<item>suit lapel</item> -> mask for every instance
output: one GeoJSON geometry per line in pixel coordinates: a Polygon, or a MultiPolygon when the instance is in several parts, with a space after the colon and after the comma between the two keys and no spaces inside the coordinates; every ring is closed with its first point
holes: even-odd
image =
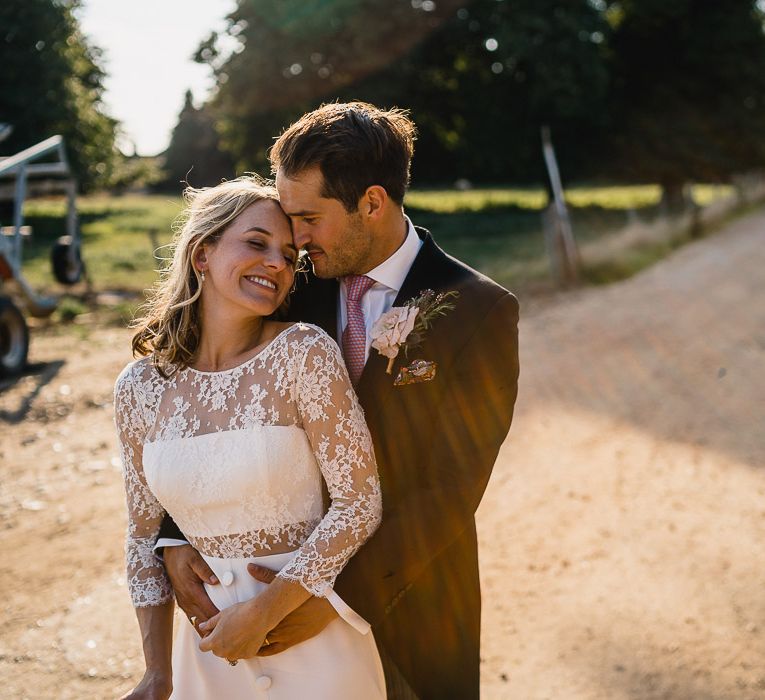
{"type": "Polygon", "coordinates": [[[444,283],[442,268],[442,263],[446,256],[436,244],[428,230],[416,227],[417,232],[423,241],[422,246],[394,302],[394,306],[399,306],[416,296],[426,289],[435,289],[444,283]]]}
{"type": "MultiPolygon", "coordinates": [[[[310,322],[321,327],[340,345],[342,340],[338,336],[339,281],[335,279],[319,279],[309,272],[298,284],[289,313],[291,320],[310,322]]],[[[394,302],[394,306],[400,306],[426,289],[442,289],[449,281],[448,257],[435,243],[430,233],[424,229],[415,227],[423,243],[394,302]]],[[[393,383],[395,376],[386,374],[387,359],[372,348],[356,389],[365,408],[383,401],[394,388],[393,383]]],[[[394,371],[402,364],[399,360],[394,371]]]]}
{"type": "MultiPolygon", "coordinates": [[[[417,233],[424,242],[414,261],[392,306],[401,306],[424,290],[441,286],[446,281],[443,266],[446,256],[436,244],[428,231],[417,227],[417,233]]],[[[368,401],[382,402],[394,388],[393,384],[396,374],[404,359],[403,354],[398,358],[392,375],[386,375],[387,359],[372,347],[357,387],[357,391],[364,405],[369,405],[368,401]]]]}

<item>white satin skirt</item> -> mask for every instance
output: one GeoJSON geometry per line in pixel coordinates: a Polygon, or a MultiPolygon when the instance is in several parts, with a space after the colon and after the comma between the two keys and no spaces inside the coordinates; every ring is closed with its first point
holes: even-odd
{"type": "MultiPolygon", "coordinates": [[[[371,630],[364,635],[341,617],[337,617],[317,636],[274,656],[239,660],[235,666],[209,652],[202,652],[197,648],[200,638],[186,618],[178,620],[173,646],[173,700],[385,700],[385,682],[379,654],[371,630]]],[[[204,557],[220,582],[213,586],[206,585],[207,593],[220,610],[256,596],[267,586],[250,576],[247,570],[247,563],[255,563],[277,571],[291,559],[292,552],[243,559],[204,557]]]]}

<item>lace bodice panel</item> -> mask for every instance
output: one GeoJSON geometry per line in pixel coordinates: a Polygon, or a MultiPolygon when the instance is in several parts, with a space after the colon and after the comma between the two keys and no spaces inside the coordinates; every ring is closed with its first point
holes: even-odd
{"type": "Polygon", "coordinates": [[[281,332],[264,350],[232,370],[208,373],[185,369],[164,380],[145,358],[127,366],[115,385],[115,412],[123,460],[128,511],[126,550],[129,586],[135,606],[160,604],[171,597],[171,588],[153,548],[165,510],[170,513],[193,544],[206,555],[226,557],[245,557],[299,549],[278,576],[299,582],[314,595],[326,595],[346,562],[380,523],[381,497],[370,435],[336,343],[320,329],[308,324],[296,324],[281,332]],[[330,497],[329,509],[324,513],[321,484],[323,477],[330,497]]]}
{"type": "Polygon", "coordinates": [[[299,426],[266,426],[200,434],[195,437],[148,442],[144,445],[143,464],[146,481],[150,489],[178,524],[189,542],[203,554],[218,557],[239,557],[291,551],[300,546],[320,521],[323,513],[321,473],[306,434],[299,426]]]}

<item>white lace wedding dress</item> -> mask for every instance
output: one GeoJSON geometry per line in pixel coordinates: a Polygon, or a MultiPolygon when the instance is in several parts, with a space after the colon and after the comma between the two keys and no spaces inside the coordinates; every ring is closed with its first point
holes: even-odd
{"type": "Polygon", "coordinates": [[[301,583],[311,594],[327,597],[340,614],[321,634],[278,655],[239,661],[237,665],[197,649],[199,638],[186,618],[178,619],[173,652],[173,697],[185,700],[270,698],[276,700],[385,698],[385,687],[380,659],[369,626],[340,600],[331,587],[344,565],[376,528],[381,518],[381,498],[371,439],[336,343],[318,327],[298,323],[285,329],[259,353],[233,369],[207,373],[188,368],[164,380],[145,358],[127,366],[115,383],[115,411],[124,468],[129,523],[126,550],[129,589],[135,607],[164,604],[173,594],[161,562],[152,551],[166,510],[213,569],[221,583],[206,589],[219,610],[257,595],[264,587],[247,573],[247,563],[255,562],[279,571],[278,576],[301,583]],[[325,509],[322,480],[331,500],[325,509]]]}

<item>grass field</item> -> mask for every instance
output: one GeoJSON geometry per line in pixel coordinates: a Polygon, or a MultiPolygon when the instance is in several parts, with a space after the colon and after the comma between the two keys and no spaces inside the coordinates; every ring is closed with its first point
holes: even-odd
{"type": "MultiPolygon", "coordinates": [[[[550,277],[541,228],[541,211],[547,197],[542,189],[485,188],[466,191],[442,190],[414,190],[406,198],[407,211],[415,223],[430,229],[441,246],[511,289],[520,290],[549,287],[550,277]]],[[[158,195],[129,195],[120,197],[97,195],[79,198],[78,207],[83,238],[83,252],[92,289],[97,292],[116,291],[140,300],[142,292],[155,281],[163,259],[168,256],[174,221],[181,211],[182,199],[158,195]]],[[[657,217],[660,192],[656,185],[622,187],[573,187],[567,193],[575,235],[580,244],[591,244],[608,237],[637,215],[644,221],[657,217]]],[[[26,222],[33,227],[33,236],[25,241],[24,273],[33,284],[49,293],[65,291],[53,283],[48,258],[51,244],[64,230],[64,203],[60,200],[29,201],[25,208],[26,222]]],[[[608,281],[615,276],[623,276],[665,254],[666,250],[657,249],[637,255],[634,263],[613,266],[606,275],[593,276],[594,281],[608,281]]],[[[694,188],[694,199],[702,205],[729,193],[730,188],[701,185],[694,188]]],[[[72,297],[65,313],[75,315],[81,311],[72,297]]],[[[135,301],[125,303],[135,307],[135,301]]]]}
{"type": "MultiPolygon", "coordinates": [[[[450,253],[472,265],[510,289],[519,290],[546,288],[551,284],[549,263],[542,233],[541,212],[546,203],[546,193],[539,189],[488,188],[465,191],[424,190],[410,192],[406,202],[408,212],[415,222],[431,230],[439,243],[450,253]]],[[[610,187],[572,187],[566,193],[574,232],[579,244],[589,244],[605,238],[622,228],[636,215],[647,222],[659,216],[660,187],[652,185],[610,187]]],[[[644,267],[657,257],[644,253],[626,266],[609,268],[611,275],[597,273],[593,281],[606,282],[644,267]]],[[[694,200],[701,206],[731,193],[729,187],[698,185],[693,190],[694,200]]],[[[654,250],[659,257],[662,251],[654,250]]]]}

